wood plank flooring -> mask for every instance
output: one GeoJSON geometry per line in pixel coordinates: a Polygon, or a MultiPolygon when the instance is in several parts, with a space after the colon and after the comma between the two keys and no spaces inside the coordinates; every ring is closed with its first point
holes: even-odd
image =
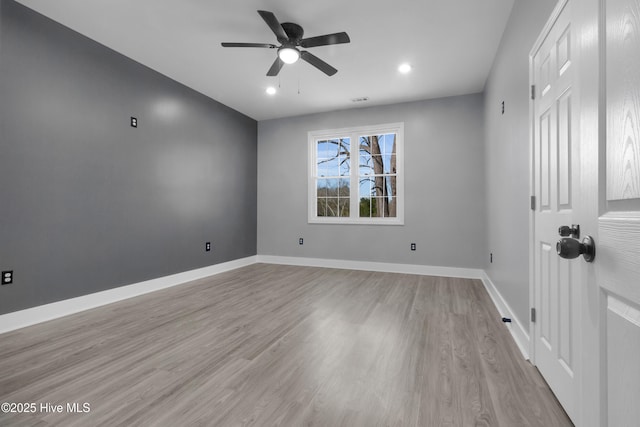
{"type": "Polygon", "coordinates": [[[0,413],[0,425],[23,426],[132,426],[426,426],[568,426],[572,424],[535,368],[523,359],[479,280],[330,269],[257,264],[244,268],[34,326],[0,336],[0,402],[36,403],[35,414],[0,413]],[[89,412],[71,413],[66,405],[88,403],[89,412]],[[63,404],[63,413],[55,413],[43,406],[63,404]]]}

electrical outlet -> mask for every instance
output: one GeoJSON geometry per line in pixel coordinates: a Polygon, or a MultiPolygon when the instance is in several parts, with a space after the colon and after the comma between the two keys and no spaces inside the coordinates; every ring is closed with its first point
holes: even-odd
{"type": "Polygon", "coordinates": [[[138,126],[138,119],[135,117],[131,117],[130,120],[131,127],[137,128],[138,126]]]}
{"type": "Polygon", "coordinates": [[[411,243],[411,246],[410,244],[411,251],[416,251],[416,243],[411,243]]]}
{"type": "Polygon", "coordinates": [[[205,251],[209,252],[211,249],[211,244],[210,242],[206,242],[205,245],[205,251]]]}
{"type": "Polygon", "coordinates": [[[303,245],[304,244],[304,240],[301,236],[299,239],[299,245],[303,245]]]}
{"type": "Polygon", "coordinates": [[[13,272],[14,271],[11,270],[7,271],[2,271],[1,274],[1,285],[5,285],[12,284],[13,282],[13,272]]]}
{"type": "Polygon", "coordinates": [[[490,263],[494,262],[493,261],[493,255],[494,254],[490,253],[490,263]]]}

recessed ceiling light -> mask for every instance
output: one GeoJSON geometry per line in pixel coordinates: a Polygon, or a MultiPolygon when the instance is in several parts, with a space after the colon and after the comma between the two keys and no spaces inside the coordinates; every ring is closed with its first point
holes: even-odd
{"type": "Polygon", "coordinates": [[[398,71],[401,73],[405,74],[410,72],[412,69],[411,65],[407,63],[403,63],[398,67],[398,71]]]}
{"type": "Polygon", "coordinates": [[[276,94],[276,88],[274,87],[269,87],[266,89],[266,93],[270,95],[272,95],[276,94]]]}

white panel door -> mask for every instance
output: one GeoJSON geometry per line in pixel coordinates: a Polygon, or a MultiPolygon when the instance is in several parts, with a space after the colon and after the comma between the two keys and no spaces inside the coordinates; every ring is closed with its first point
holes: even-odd
{"type": "Polygon", "coordinates": [[[602,214],[598,221],[599,244],[596,262],[598,282],[606,302],[601,321],[604,331],[602,346],[605,350],[602,376],[606,393],[606,415],[609,426],[640,426],[640,0],[603,0],[606,44],[606,136],[604,152],[606,156],[605,190],[601,195],[602,214]]]}
{"type": "Polygon", "coordinates": [[[557,8],[532,53],[532,79],[535,85],[535,98],[533,106],[534,191],[535,195],[533,259],[534,263],[534,305],[537,313],[534,329],[534,362],[571,418],[576,421],[578,406],[578,392],[576,367],[579,320],[579,307],[580,265],[574,260],[561,259],[556,252],[556,244],[560,237],[558,233],[560,226],[571,226],[579,187],[576,163],[578,159],[578,145],[574,140],[576,125],[572,85],[576,66],[572,56],[574,43],[570,18],[571,4],[570,0],[557,8]]]}

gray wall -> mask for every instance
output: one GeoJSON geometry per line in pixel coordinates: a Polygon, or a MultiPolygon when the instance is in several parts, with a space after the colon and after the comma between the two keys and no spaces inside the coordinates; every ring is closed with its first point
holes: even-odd
{"type": "Polygon", "coordinates": [[[485,240],[485,223],[483,98],[480,94],[350,110],[258,122],[258,253],[264,255],[291,256],[476,268],[483,267],[485,240]],[[405,226],[333,225],[307,223],[307,131],[369,125],[395,122],[405,122],[405,226]],[[417,252],[410,252],[410,242],[417,242],[417,252]],[[298,246],[298,237],[304,237],[304,246],[298,246]]]}
{"type": "Polygon", "coordinates": [[[0,9],[0,270],[15,270],[15,284],[0,287],[0,314],[256,254],[256,158],[257,122],[179,84],[17,4],[1,0],[0,9]],[[129,127],[129,116],[138,116],[139,128],[129,127]],[[204,252],[204,241],[213,241],[213,252],[204,252]]]}
{"type": "Polygon", "coordinates": [[[484,267],[487,273],[523,325],[528,328],[529,312],[529,249],[528,245],[530,180],[529,131],[529,71],[528,54],[555,5],[556,0],[516,0],[485,88],[485,120],[487,216],[488,248],[493,254],[493,264],[486,258],[484,267]],[[505,115],[501,114],[501,101],[505,101],[505,115]]]}

